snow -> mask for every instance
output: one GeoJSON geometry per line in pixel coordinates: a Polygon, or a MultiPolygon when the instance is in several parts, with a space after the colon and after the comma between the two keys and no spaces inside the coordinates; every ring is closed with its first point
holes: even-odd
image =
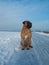
{"type": "Polygon", "coordinates": [[[26,50],[21,50],[21,43],[20,45],[21,39],[20,32],[0,32],[0,65],[49,65],[49,36],[41,34],[42,33],[33,32],[32,35],[32,45],[34,47],[29,50],[28,50],[24,49],[26,50]]]}

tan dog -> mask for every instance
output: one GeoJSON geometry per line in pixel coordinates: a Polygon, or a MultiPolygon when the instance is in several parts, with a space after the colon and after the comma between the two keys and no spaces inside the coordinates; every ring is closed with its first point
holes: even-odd
{"type": "Polygon", "coordinates": [[[21,34],[21,40],[22,50],[23,50],[27,47],[28,50],[31,46],[32,49],[31,43],[31,39],[32,35],[30,27],[31,28],[32,27],[32,23],[29,21],[25,21],[24,20],[22,29],[21,34]]]}

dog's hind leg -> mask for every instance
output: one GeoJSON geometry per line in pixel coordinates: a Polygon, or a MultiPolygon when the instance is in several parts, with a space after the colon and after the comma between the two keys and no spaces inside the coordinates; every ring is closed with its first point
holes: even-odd
{"type": "Polygon", "coordinates": [[[33,48],[31,44],[31,36],[28,37],[28,42],[27,49],[32,48],[33,48]]]}

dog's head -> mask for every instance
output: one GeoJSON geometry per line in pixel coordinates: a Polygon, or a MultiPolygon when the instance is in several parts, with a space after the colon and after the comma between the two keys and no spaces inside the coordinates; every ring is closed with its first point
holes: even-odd
{"type": "Polygon", "coordinates": [[[29,29],[32,27],[32,23],[29,21],[24,21],[23,23],[26,28],[29,29]]]}

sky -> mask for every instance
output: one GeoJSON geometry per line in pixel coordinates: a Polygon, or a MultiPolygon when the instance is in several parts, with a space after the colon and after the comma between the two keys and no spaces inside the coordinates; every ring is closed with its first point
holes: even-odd
{"type": "Polygon", "coordinates": [[[22,26],[23,24],[21,23],[25,20],[28,20],[32,22],[32,26],[31,30],[43,30],[41,31],[45,30],[49,31],[49,0],[0,0],[0,30],[8,30],[17,31],[21,31],[22,26]]]}

